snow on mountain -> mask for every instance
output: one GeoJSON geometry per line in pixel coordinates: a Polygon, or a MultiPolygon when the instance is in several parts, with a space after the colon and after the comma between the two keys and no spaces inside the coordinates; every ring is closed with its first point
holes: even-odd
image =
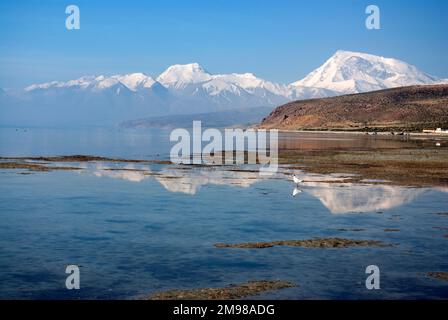
{"type": "Polygon", "coordinates": [[[141,88],[150,88],[156,83],[152,78],[142,73],[131,73],[133,74],[115,75],[108,77],[102,76],[85,76],[78,79],[66,81],[67,82],[55,81],[39,84],[34,84],[25,88],[25,91],[31,91],[41,89],[66,88],[93,89],[101,90],[121,84],[130,90],[134,92],[141,88]]]}
{"type": "Polygon", "coordinates": [[[132,91],[136,91],[140,88],[151,88],[155,83],[154,79],[142,73],[132,73],[134,74],[129,74],[119,77],[119,81],[122,83],[132,91]]]}
{"type": "Polygon", "coordinates": [[[313,87],[322,88],[335,91],[341,94],[366,92],[370,91],[403,86],[423,84],[435,84],[439,79],[426,74],[418,70],[416,67],[399,60],[363,53],[339,50],[320,67],[313,71],[303,79],[291,84],[292,87],[313,87]]]}
{"type": "Polygon", "coordinates": [[[289,94],[288,88],[284,85],[282,85],[270,82],[257,77],[252,73],[247,73],[241,74],[234,73],[230,74],[217,75],[213,76],[214,79],[218,79],[224,82],[229,83],[235,84],[251,93],[256,94],[258,89],[262,89],[267,91],[275,95],[283,96],[287,97],[289,94]]]}
{"type": "Polygon", "coordinates": [[[329,97],[339,95],[339,93],[335,91],[330,90],[323,88],[312,87],[298,86],[290,86],[288,87],[289,91],[289,100],[301,100],[318,98],[329,97]]]}
{"type": "Polygon", "coordinates": [[[192,63],[183,65],[174,65],[166,69],[156,80],[163,85],[175,95],[184,99],[195,99],[194,104],[215,105],[217,109],[230,108],[243,108],[263,106],[273,106],[288,101],[289,92],[286,86],[277,84],[258,78],[251,73],[239,74],[235,73],[229,74],[211,74],[197,63],[192,63]]]}
{"type": "Polygon", "coordinates": [[[444,78],[446,79],[440,79],[438,82],[438,84],[448,84],[448,78],[444,78]]]}
{"type": "Polygon", "coordinates": [[[250,73],[240,74],[233,73],[231,74],[213,75],[211,80],[206,82],[201,85],[212,97],[223,97],[229,100],[232,100],[232,95],[242,103],[248,103],[252,106],[274,106],[288,101],[288,89],[284,86],[272,83],[268,81],[261,79],[250,73]]]}
{"type": "Polygon", "coordinates": [[[156,80],[142,73],[134,73],[122,75],[104,76],[87,76],[65,82],[57,81],[31,85],[25,88],[26,92],[41,89],[70,88],[101,90],[115,86],[119,83],[134,92],[153,87],[156,84],[160,84],[175,93],[186,95],[197,95],[204,92],[213,97],[232,94],[239,96],[247,94],[266,99],[265,105],[273,105],[283,100],[315,98],[350,93],[357,93],[409,85],[422,84],[447,83],[448,79],[440,79],[419,71],[416,67],[396,59],[382,57],[364,53],[345,51],[339,50],[321,66],[313,71],[303,79],[287,85],[274,83],[257,77],[251,73],[211,74],[197,63],[171,65],[156,80]]]}
{"type": "Polygon", "coordinates": [[[157,81],[166,87],[171,88],[180,89],[184,88],[189,85],[204,82],[212,79],[212,75],[207,72],[197,63],[192,63],[188,64],[182,65],[179,64],[171,66],[158,76],[157,81]]]}
{"type": "Polygon", "coordinates": [[[36,116],[45,119],[45,113],[58,113],[61,118],[70,114],[73,121],[80,121],[86,118],[91,123],[106,123],[112,121],[133,119],[152,116],[203,113],[235,109],[245,109],[253,107],[272,107],[294,100],[328,97],[343,94],[364,92],[394,87],[422,84],[448,83],[448,79],[440,79],[421,72],[416,67],[399,60],[362,53],[339,50],[321,66],[313,71],[303,79],[287,85],[275,83],[262,79],[251,73],[211,74],[197,63],[171,65],[155,79],[143,73],[120,74],[109,76],[87,76],[67,81],[55,81],[30,85],[23,91],[5,92],[0,90],[1,104],[9,106],[3,110],[19,119],[18,114],[28,115],[30,124],[36,116]],[[21,107],[14,108],[15,104],[21,107]]]}
{"type": "Polygon", "coordinates": [[[211,80],[210,80],[202,84],[202,88],[204,88],[209,95],[213,96],[217,96],[223,93],[224,92],[226,92],[239,96],[247,92],[243,88],[239,86],[234,83],[223,80],[223,79],[216,78],[211,80]]]}
{"type": "Polygon", "coordinates": [[[238,96],[248,93],[258,96],[265,96],[270,94],[287,98],[289,94],[288,86],[273,83],[257,77],[251,73],[237,74],[239,73],[225,74],[218,74],[214,75],[209,73],[197,63],[191,63],[183,65],[173,65],[166,69],[156,80],[169,89],[192,91],[191,87],[202,88],[212,96],[217,96],[222,94],[226,95],[233,93],[238,96]]]}
{"type": "MultiPolygon", "coordinates": [[[[31,91],[41,89],[57,88],[64,87],[62,86],[66,83],[57,81],[53,81],[51,82],[44,83],[38,84],[33,84],[25,88],[25,91],[31,91]]],[[[76,81],[74,80],[73,80],[71,81],[76,81]]]]}

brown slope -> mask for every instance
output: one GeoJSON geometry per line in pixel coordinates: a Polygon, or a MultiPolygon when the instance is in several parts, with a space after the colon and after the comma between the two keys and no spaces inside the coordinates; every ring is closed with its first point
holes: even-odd
{"type": "Polygon", "coordinates": [[[372,92],[327,98],[296,101],[277,107],[262,122],[258,127],[262,128],[321,130],[362,130],[366,129],[419,131],[425,128],[448,127],[448,84],[433,85],[402,87],[372,92]]]}

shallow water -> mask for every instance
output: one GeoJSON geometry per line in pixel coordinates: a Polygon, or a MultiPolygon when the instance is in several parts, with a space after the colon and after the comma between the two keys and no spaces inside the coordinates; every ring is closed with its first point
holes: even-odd
{"type": "MultiPolygon", "coordinates": [[[[169,141],[171,130],[155,129],[129,129],[94,127],[82,128],[22,128],[0,127],[0,156],[40,156],[69,155],[78,154],[139,159],[150,159],[161,158],[168,159],[171,147],[175,144],[169,141]]],[[[391,148],[417,148],[432,147],[438,142],[441,148],[448,148],[448,141],[446,137],[430,139],[411,138],[404,136],[386,136],[380,135],[376,136],[361,134],[315,133],[311,132],[303,133],[279,132],[279,150],[333,150],[337,149],[358,150],[374,150],[378,148],[386,149],[391,148]]],[[[192,128],[186,128],[190,133],[192,128]]]]}
{"type": "Polygon", "coordinates": [[[118,128],[106,128],[100,127],[76,128],[20,128],[0,127],[0,156],[45,156],[82,154],[87,155],[97,155],[111,157],[124,157],[136,159],[151,159],[163,155],[168,158],[170,148],[169,141],[169,130],[125,130],[118,128]]]}
{"type": "MultiPolygon", "coordinates": [[[[315,298],[342,299],[448,298],[446,282],[426,277],[428,271],[448,271],[448,238],[448,215],[448,200],[446,188],[418,188],[390,186],[378,181],[355,184],[344,182],[345,175],[314,175],[296,171],[306,180],[294,198],[289,167],[282,167],[279,173],[270,177],[261,177],[254,167],[189,167],[153,164],[149,165],[105,163],[74,163],[84,169],[79,171],[55,171],[24,174],[25,170],[0,170],[0,298],[132,298],[158,291],[175,288],[219,287],[250,280],[277,279],[293,281],[298,287],[266,293],[253,298],[311,299],[315,298]],[[277,247],[262,249],[217,249],[213,245],[219,242],[231,243],[293,239],[308,239],[316,237],[336,237],[379,240],[395,245],[391,247],[327,249],[319,248],[277,247]],[[81,290],[65,290],[65,265],[81,265],[81,290]],[[381,290],[365,289],[365,267],[376,264],[381,270],[381,290]]],[[[93,135],[85,133],[88,144],[74,132],[54,138],[54,131],[37,133],[3,129],[0,144],[0,156],[23,155],[90,154],[119,157],[146,158],[158,154],[162,158],[168,151],[167,132],[130,132],[93,135]]]]}

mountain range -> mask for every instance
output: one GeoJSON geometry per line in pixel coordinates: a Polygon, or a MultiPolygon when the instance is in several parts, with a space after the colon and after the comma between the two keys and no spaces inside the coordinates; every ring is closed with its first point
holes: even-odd
{"type": "Polygon", "coordinates": [[[94,125],[111,124],[123,121],[158,116],[204,113],[263,107],[274,107],[291,101],[335,96],[412,85],[445,83],[448,79],[442,79],[429,75],[402,61],[369,54],[339,50],[320,67],[314,70],[303,79],[289,84],[279,84],[262,79],[250,73],[211,74],[197,63],[172,65],[155,78],[143,73],[106,76],[85,76],[78,79],[66,81],[55,81],[30,85],[21,90],[0,89],[0,125],[28,125],[71,124],[94,125]]]}

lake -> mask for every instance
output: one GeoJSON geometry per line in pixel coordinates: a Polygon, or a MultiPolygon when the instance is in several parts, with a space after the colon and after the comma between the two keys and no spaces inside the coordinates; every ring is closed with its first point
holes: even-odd
{"type": "MultiPolygon", "coordinates": [[[[446,282],[428,276],[428,272],[448,271],[448,188],[443,186],[417,186],[393,185],[383,181],[350,181],[350,174],[322,174],[305,172],[283,164],[276,175],[260,177],[256,166],[188,166],[153,163],[119,163],[111,161],[94,161],[64,164],[76,166],[82,170],[29,171],[22,169],[0,169],[0,299],[132,299],[164,290],[221,287],[250,280],[288,280],[297,286],[250,297],[257,299],[446,299],[448,295],[446,282]],[[278,246],[261,249],[216,248],[214,244],[321,238],[331,237],[378,240],[391,245],[383,247],[317,248],[278,246]],[[65,289],[66,265],[80,265],[81,290],[65,289]],[[367,290],[365,268],[370,265],[379,266],[381,273],[381,290],[367,290]],[[294,172],[305,180],[296,196],[292,196],[295,186],[290,179],[294,172]]],[[[170,151],[169,130],[129,130],[110,128],[60,129],[22,128],[0,128],[0,156],[44,156],[82,154],[110,157],[167,160],[170,151]]],[[[317,133],[305,135],[290,133],[281,136],[280,149],[326,149],[338,148],[370,150],[408,146],[421,149],[434,144],[426,140],[397,138],[387,139],[362,135],[324,135],[317,133]]]]}

